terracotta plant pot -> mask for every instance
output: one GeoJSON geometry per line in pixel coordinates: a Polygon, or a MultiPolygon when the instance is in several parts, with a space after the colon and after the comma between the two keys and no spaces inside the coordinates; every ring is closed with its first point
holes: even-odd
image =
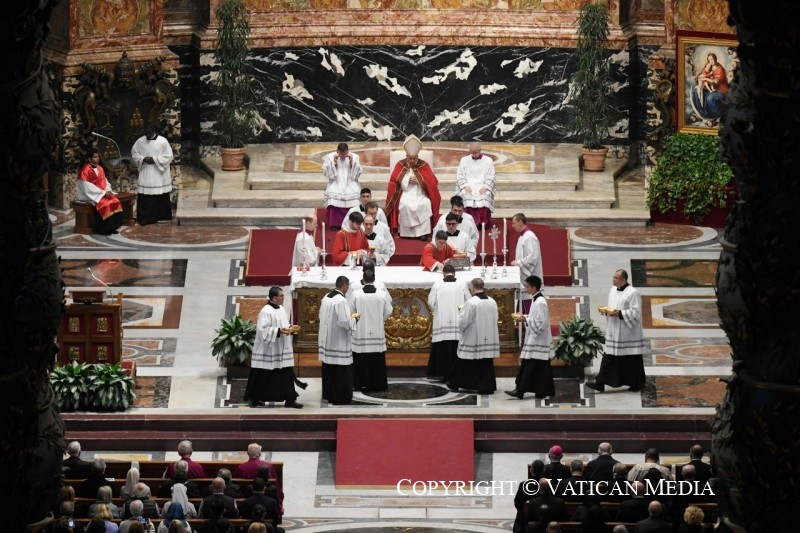
{"type": "Polygon", "coordinates": [[[244,169],[243,161],[245,152],[245,148],[221,148],[222,166],[222,171],[240,171],[244,169]]]}
{"type": "Polygon", "coordinates": [[[596,172],[604,171],[606,158],[609,148],[593,149],[582,148],[583,166],[583,171],[596,172]]]}

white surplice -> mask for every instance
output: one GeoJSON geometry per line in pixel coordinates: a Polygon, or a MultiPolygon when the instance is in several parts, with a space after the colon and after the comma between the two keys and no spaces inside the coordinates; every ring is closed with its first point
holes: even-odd
{"type": "Polygon", "coordinates": [[[537,293],[533,298],[530,310],[525,321],[526,326],[525,339],[520,355],[520,359],[529,359],[550,360],[553,354],[552,347],[552,335],[550,327],[550,317],[547,302],[542,293],[537,293]]]}
{"type": "Polygon", "coordinates": [[[606,339],[604,353],[617,356],[637,355],[644,353],[644,345],[642,319],[641,297],[640,292],[628,284],[622,292],[615,287],[610,288],[607,307],[620,310],[622,318],[618,316],[607,316],[606,339]]]}
{"type": "Polygon", "coordinates": [[[386,352],[386,347],[384,324],[385,320],[392,314],[392,299],[387,292],[372,286],[375,292],[367,292],[369,284],[354,293],[351,307],[352,311],[361,315],[352,336],[352,350],[356,353],[386,352]]]}
{"type": "Polygon", "coordinates": [[[289,318],[285,309],[281,306],[274,308],[270,303],[263,307],[258,316],[256,336],[252,352],[251,367],[272,370],[294,366],[292,342],[292,336],[281,334],[279,330],[290,326],[289,318]]]}
{"type": "Polygon", "coordinates": [[[172,180],[170,166],[173,157],[173,153],[169,140],[159,135],[154,139],[149,139],[145,136],[141,136],[135,143],[131,150],[131,157],[138,169],[138,193],[148,195],[158,195],[172,191],[172,180]],[[143,163],[144,157],[153,157],[154,164],[143,163]]]}
{"type": "MultiPolygon", "coordinates": [[[[527,277],[534,275],[540,278],[544,284],[543,270],[540,246],[538,238],[532,230],[527,228],[520,234],[515,251],[515,259],[520,270],[520,283],[524,290],[524,282],[527,277]]],[[[533,297],[523,290],[521,300],[529,300],[533,297]]]]}
{"type": "Polygon", "coordinates": [[[352,352],[352,333],[356,326],[356,320],[351,315],[351,309],[345,296],[335,289],[322,298],[319,314],[319,331],[318,336],[319,360],[326,364],[339,365],[349,365],[353,363],[352,352]]]}
{"type": "Polygon", "coordinates": [[[484,155],[479,159],[474,159],[470,155],[462,158],[457,170],[456,194],[460,195],[463,199],[465,207],[476,208],[487,207],[493,212],[493,201],[495,189],[495,170],[492,158],[484,155]],[[484,187],[489,190],[485,193],[480,193],[480,189],[484,187]],[[471,187],[471,193],[466,192],[467,185],[471,187]]]}
{"type": "MultiPolygon", "coordinates": [[[[467,234],[472,244],[473,248],[477,249],[477,245],[479,236],[479,231],[472,215],[465,212],[461,216],[462,221],[457,225],[457,229],[461,232],[467,234]]],[[[439,231],[447,231],[446,220],[447,214],[443,214],[439,218],[433,230],[434,234],[439,231]]]]}
{"type": "Polygon", "coordinates": [[[363,169],[360,164],[360,159],[358,155],[351,152],[348,157],[343,159],[339,158],[337,152],[324,155],[322,168],[323,174],[327,180],[327,184],[324,196],[324,205],[343,208],[358,207],[361,189],[359,182],[363,169]]]}
{"type": "Polygon", "coordinates": [[[471,297],[467,283],[452,276],[435,281],[428,295],[428,304],[433,313],[432,343],[450,340],[460,340],[461,331],[458,325],[458,306],[463,304],[471,297]]]}
{"type": "Polygon", "coordinates": [[[495,300],[482,293],[473,296],[465,302],[461,311],[458,316],[458,323],[461,333],[457,354],[459,358],[470,360],[500,357],[499,343],[498,320],[498,309],[495,300]]]}
{"type": "Polygon", "coordinates": [[[292,266],[302,266],[304,258],[307,266],[316,266],[318,261],[319,254],[317,252],[313,236],[304,231],[304,232],[297,234],[294,246],[292,260],[292,266]]]}

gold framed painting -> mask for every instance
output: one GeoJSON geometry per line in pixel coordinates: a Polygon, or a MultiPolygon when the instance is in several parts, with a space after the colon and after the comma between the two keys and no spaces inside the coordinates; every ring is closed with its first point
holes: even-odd
{"type": "Polygon", "coordinates": [[[677,71],[676,75],[677,95],[676,101],[678,122],[677,127],[678,131],[689,133],[717,134],[720,126],[720,121],[727,98],[727,93],[739,64],[737,53],[737,41],[734,35],[678,31],[677,36],[677,71]]]}

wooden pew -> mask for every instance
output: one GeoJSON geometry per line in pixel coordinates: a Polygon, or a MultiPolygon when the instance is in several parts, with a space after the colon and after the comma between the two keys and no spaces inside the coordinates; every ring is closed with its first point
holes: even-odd
{"type": "MultiPolygon", "coordinates": [[[[139,461],[139,467],[140,477],[151,479],[161,478],[169,465],[174,464],[175,461],[150,460],[148,461],[139,461]]],[[[205,470],[207,475],[211,478],[215,477],[219,469],[226,468],[234,475],[237,467],[244,461],[197,461],[205,470]]],[[[121,478],[124,483],[128,471],[131,467],[131,463],[126,461],[107,461],[105,475],[109,478],[121,478]]],[[[276,471],[278,484],[283,487],[283,462],[278,461],[276,462],[271,462],[276,471]]]]}
{"type": "MultiPolygon", "coordinates": [[[[151,489],[151,499],[157,500],[157,495],[162,483],[169,480],[162,478],[140,478],[140,482],[144,483],[151,489]]],[[[201,496],[206,496],[210,494],[209,488],[214,478],[197,478],[192,479],[198,486],[201,492],[201,496]]],[[[125,478],[120,479],[114,479],[109,481],[109,485],[112,489],[112,495],[118,497],[121,489],[125,484],[125,478]]],[[[241,478],[233,478],[231,482],[239,485],[243,493],[243,495],[253,482],[253,479],[241,478]]],[[[78,493],[81,485],[86,480],[66,480],[65,484],[71,485],[78,493]]],[[[88,499],[93,502],[97,498],[86,497],[80,499],[84,500],[88,499]]]]}

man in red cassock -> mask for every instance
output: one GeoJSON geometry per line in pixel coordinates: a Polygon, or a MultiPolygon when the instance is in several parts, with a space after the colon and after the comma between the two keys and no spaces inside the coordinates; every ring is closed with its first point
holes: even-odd
{"type": "Polygon", "coordinates": [[[100,163],[99,150],[90,150],[87,154],[87,162],[81,167],[76,184],[76,200],[93,204],[96,210],[93,228],[95,233],[106,235],[114,234],[122,224],[123,220],[122,206],[118,198],[112,191],[104,170],[100,163]]]}
{"type": "Polygon", "coordinates": [[[361,226],[363,222],[363,217],[360,212],[351,212],[347,221],[347,225],[337,232],[334,242],[332,256],[334,265],[339,266],[351,266],[356,262],[362,262],[369,257],[369,241],[361,226]]]}

